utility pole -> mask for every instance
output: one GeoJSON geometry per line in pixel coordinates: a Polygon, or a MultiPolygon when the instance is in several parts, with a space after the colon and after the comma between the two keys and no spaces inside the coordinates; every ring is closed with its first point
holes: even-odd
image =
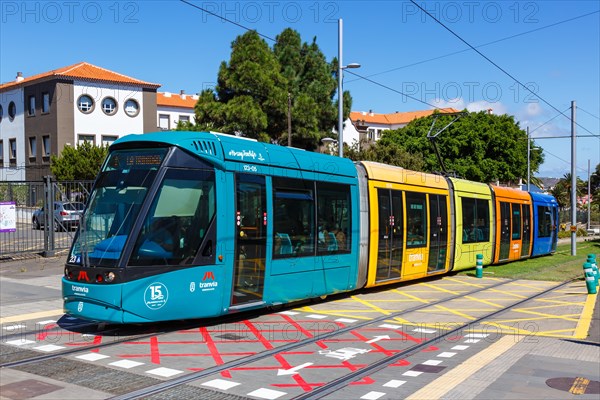
{"type": "Polygon", "coordinates": [[[292,145],[292,134],[291,115],[291,93],[288,92],[288,147],[291,147],[292,145]]]}
{"type": "Polygon", "coordinates": [[[527,190],[529,193],[530,189],[530,150],[531,152],[530,145],[530,140],[529,127],[527,127],[527,190]]]}
{"type": "Polygon", "coordinates": [[[591,227],[590,224],[591,204],[591,186],[590,179],[591,181],[590,168],[590,159],[588,159],[588,187],[587,194],[588,192],[587,203],[587,230],[589,231],[591,227]]]}
{"type": "Polygon", "coordinates": [[[577,223],[576,219],[577,215],[576,176],[576,102],[572,100],[571,105],[571,255],[576,256],[576,239],[577,223]]]}

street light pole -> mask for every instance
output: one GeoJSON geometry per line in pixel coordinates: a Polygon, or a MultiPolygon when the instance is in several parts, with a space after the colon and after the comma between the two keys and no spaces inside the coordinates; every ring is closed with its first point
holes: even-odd
{"type": "Polygon", "coordinates": [[[342,57],[343,39],[343,20],[339,18],[338,23],[338,153],[339,157],[343,157],[343,129],[344,125],[343,116],[343,70],[347,68],[360,68],[360,64],[354,63],[349,64],[346,66],[343,65],[342,57]]]}
{"type": "Polygon", "coordinates": [[[338,153],[339,157],[343,157],[343,91],[342,78],[343,71],[342,56],[343,34],[343,20],[340,18],[338,21],[338,153]]]}

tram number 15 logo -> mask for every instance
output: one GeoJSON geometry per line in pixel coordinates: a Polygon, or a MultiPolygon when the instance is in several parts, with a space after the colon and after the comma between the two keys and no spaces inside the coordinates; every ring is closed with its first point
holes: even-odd
{"type": "Polygon", "coordinates": [[[145,291],[144,296],[144,300],[147,307],[153,310],[159,309],[165,305],[168,299],[168,292],[167,287],[163,284],[159,282],[156,282],[149,285],[145,291]]]}

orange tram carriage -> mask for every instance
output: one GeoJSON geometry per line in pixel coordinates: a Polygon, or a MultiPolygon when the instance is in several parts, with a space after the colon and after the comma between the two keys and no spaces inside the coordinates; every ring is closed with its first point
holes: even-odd
{"type": "Polygon", "coordinates": [[[475,267],[477,253],[483,255],[484,266],[554,253],[557,246],[558,203],[552,196],[407,170],[374,162],[361,162],[210,132],[159,132],[150,134],[125,136],[114,143],[97,179],[68,258],[62,283],[65,312],[80,318],[117,323],[139,323],[168,320],[211,317],[363,288],[406,281],[475,267]]]}

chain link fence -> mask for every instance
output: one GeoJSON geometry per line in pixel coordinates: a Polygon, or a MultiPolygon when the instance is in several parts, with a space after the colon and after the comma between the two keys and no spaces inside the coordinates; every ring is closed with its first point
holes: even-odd
{"type": "Polygon", "coordinates": [[[94,181],[80,181],[58,182],[54,181],[49,177],[45,177],[43,181],[26,181],[0,182],[0,261],[5,261],[23,257],[36,256],[53,256],[68,249],[72,242],[84,205],[87,201],[94,181]]]}

